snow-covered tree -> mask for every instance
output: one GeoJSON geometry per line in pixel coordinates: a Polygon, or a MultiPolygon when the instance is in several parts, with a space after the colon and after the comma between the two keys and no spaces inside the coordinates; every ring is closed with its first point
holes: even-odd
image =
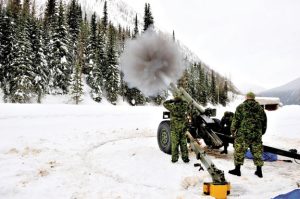
{"type": "Polygon", "coordinates": [[[106,80],[104,84],[106,95],[107,100],[111,102],[112,104],[116,104],[117,99],[118,95],[119,83],[119,75],[120,77],[119,71],[115,47],[116,43],[115,33],[115,29],[112,24],[109,24],[108,33],[108,40],[106,52],[107,52],[107,62],[106,60],[107,66],[107,71],[103,74],[105,79],[106,80]]]}
{"type": "Polygon", "coordinates": [[[107,1],[104,2],[103,13],[103,17],[101,19],[101,24],[103,28],[105,33],[106,33],[107,28],[108,24],[108,18],[107,5],[107,1]]]}
{"type": "Polygon", "coordinates": [[[211,77],[210,92],[211,96],[210,100],[212,104],[217,104],[218,100],[218,95],[216,89],[216,81],[214,72],[212,69],[211,73],[211,77]]]}
{"type": "Polygon", "coordinates": [[[78,103],[82,101],[83,89],[82,73],[81,66],[82,66],[79,60],[78,59],[76,65],[73,70],[72,78],[71,83],[72,81],[71,88],[71,92],[72,98],[77,105],[78,103]]]}
{"type": "Polygon", "coordinates": [[[42,35],[42,24],[34,17],[35,15],[35,10],[34,6],[35,4],[34,2],[32,9],[32,11],[30,23],[30,30],[29,35],[31,43],[32,53],[32,64],[33,70],[35,74],[34,82],[35,84],[35,92],[37,96],[37,103],[41,103],[42,96],[49,91],[48,84],[47,79],[48,81],[47,75],[49,72],[48,70],[46,58],[44,53],[44,49],[43,47],[44,43],[42,35]]]}
{"type": "Polygon", "coordinates": [[[154,21],[151,10],[150,5],[149,3],[145,3],[144,14],[144,30],[145,32],[148,28],[150,26],[154,24],[154,21]]]}
{"type": "Polygon", "coordinates": [[[64,94],[68,93],[68,88],[70,84],[70,76],[72,73],[71,57],[69,47],[70,42],[68,33],[66,27],[65,17],[64,9],[62,1],[60,2],[59,11],[59,15],[56,28],[55,27],[52,39],[52,43],[50,43],[52,46],[53,57],[51,61],[50,60],[52,78],[53,80],[53,88],[52,92],[58,94],[64,94]]]}
{"type": "Polygon", "coordinates": [[[29,102],[35,89],[34,81],[35,75],[32,65],[32,47],[30,42],[29,23],[30,19],[29,18],[29,5],[25,4],[29,2],[25,2],[22,13],[23,14],[22,18],[17,19],[17,23],[18,25],[16,29],[16,34],[14,38],[12,53],[12,60],[10,65],[11,69],[11,72],[9,76],[10,96],[10,101],[16,103],[24,103],[29,102]]]}
{"type": "Polygon", "coordinates": [[[136,38],[137,37],[139,33],[138,22],[137,14],[136,13],[134,24],[135,25],[134,28],[133,34],[133,38],[136,38]]]}

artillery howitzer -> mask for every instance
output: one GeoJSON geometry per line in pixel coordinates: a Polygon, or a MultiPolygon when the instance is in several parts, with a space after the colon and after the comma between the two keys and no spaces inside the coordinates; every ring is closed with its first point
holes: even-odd
{"type": "MultiPolygon", "coordinates": [[[[230,185],[225,179],[224,172],[216,168],[216,167],[208,157],[203,149],[201,149],[200,144],[196,138],[202,138],[208,147],[213,148],[220,148],[225,140],[229,143],[233,144],[234,138],[230,136],[226,135],[222,133],[222,129],[220,124],[220,120],[211,117],[216,116],[216,109],[204,109],[182,88],[178,88],[171,82],[169,89],[172,92],[173,96],[180,96],[184,100],[189,103],[192,110],[188,116],[187,116],[189,120],[188,125],[187,133],[186,134],[190,142],[192,150],[196,153],[196,157],[202,162],[211,176],[213,181],[212,183],[204,183],[203,188],[203,192],[217,198],[225,198],[230,192],[230,185]]],[[[171,154],[171,146],[170,123],[170,112],[164,112],[163,117],[164,120],[160,123],[158,128],[157,135],[158,144],[161,150],[167,154],[171,154]]],[[[297,153],[297,151],[287,151],[267,146],[263,146],[265,152],[269,152],[288,157],[296,159],[300,159],[300,154],[297,153]]],[[[199,166],[202,168],[200,164],[195,164],[195,166],[199,166]]]]}
{"type": "MultiPolygon", "coordinates": [[[[216,118],[211,118],[216,116],[216,109],[212,109],[210,108],[204,109],[182,88],[178,88],[171,82],[169,89],[174,96],[180,96],[184,100],[188,102],[193,110],[193,114],[190,116],[189,131],[194,138],[202,138],[207,146],[211,148],[220,148],[225,140],[233,145],[234,138],[226,135],[222,133],[222,129],[220,124],[220,120],[216,118]]],[[[170,112],[163,112],[163,121],[159,125],[157,133],[157,137],[159,146],[162,151],[168,154],[171,154],[170,126],[170,112]]],[[[280,149],[264,145],[264,151],[269,152],[283,156],[300,160],[300,155],[297,151],[293,150],[287,151],[280,149]]]]}

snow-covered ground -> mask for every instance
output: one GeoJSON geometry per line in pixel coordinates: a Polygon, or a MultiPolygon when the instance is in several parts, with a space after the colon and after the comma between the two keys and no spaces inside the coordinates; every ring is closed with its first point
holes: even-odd
{"type": "MultiPolygon", "coordinates": [[[[198,161],[191,152],[191,160],[190,164],[185,164],[180,160],[177,164],[172,164],[169,156],[160,151],[157,144],[156,131],[161,119],[164,108],[155,106],[133,107],[123,105],[117,106],[105,105],[64,105],[54,104],[32,105],[0,104],[0,198],[6,199],[19,198],[50,198],[88,199],[93,198],[109,199],[120,198],[124,199],[141,198],[153,198],[157,199],[176,198],[211,198],[202,194],[202,183],[211,180],[206,170],[200,172],[192,165],[198,161]]],[[[297,188],[296,182],[299,182],[300,170],[300,165],[295,163],[275,162],[266,162],[263,168],[264,178],[260,179],[254,175],[255,167],[251,160],[246,160],[240,177],[229,175],[228,170],[233,168],[233,148],[230,146],[228,155],[221,155],[216,151],[211,153],[211,158],[219,169],[224,170],[226,178],[232,185],[231,194],[228,198],[272,198],[279,194],[285,193],[297,188]]],[[[264,139],[265,144],[285,149],[296,148],[300,151],[300,106],[285,106],[274,112],[267,112],[269,121],[269,127],[264,139]]],[[[226,109],[234,110],[238,102],[226,108],[218,107],[219,118],[226,109]]],[[[282,159],[289,159],[284,157],[278,157],[282,159]]]]}

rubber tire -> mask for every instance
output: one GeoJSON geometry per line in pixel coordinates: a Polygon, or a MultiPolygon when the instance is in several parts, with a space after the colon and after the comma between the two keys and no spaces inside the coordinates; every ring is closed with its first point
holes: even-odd
{"type": "Polygon", "coordinates": [[[170,121],[168,120],[164,120],[166,121],[163,121],[159,124],[157,132],[157,139],[160,150],[167,154],[171,155],[171,136],[170,125],[170,121]]]}

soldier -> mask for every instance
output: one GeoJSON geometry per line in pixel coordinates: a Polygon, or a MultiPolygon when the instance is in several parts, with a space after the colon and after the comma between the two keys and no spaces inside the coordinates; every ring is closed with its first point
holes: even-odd
{"type": "MultiPolygon", "coordinates": [[[[230,129],[234,113],[233,112],[225,111],[220,123],[222,129],[221,129],[223,134],[230,136],[231,134],[230,129]]],[[[221,151],[221,154],[226,154],[228,153],[227,149],[229,145],[228,140],[224,139],[226,140],[222,140],[223,142],[224,149],[225,150],[221,151]]]]}
{"type": "Polygon", "coordinates": [[[168,100],[163,103],[164,107],[170,111],[171,115],[170,121],[171,123],[171,146],[172,160],[170,160],[174,163],[178,161],[179,155],[179,146],[181,147],[180,148],[182,159],[185,163],[189,163],[188,153],[187,142],[185,133],[186,125],[186,115],[188,107],[188,103],[178,96],[174,96],[176,97],[172,100],[168,100]]]}
{"type": "Polygon", "coordinates": [[[235,137],[234,146],[235,151],[234,154],[234,159],[235,169],[229,171],[229,173],[234,175],[241,176],[240,166],[243,165],[244,159],[244,155],[249,146],[254,158],[254,163],[257,167],[255,174],[256,175],[261,178],[263,177],[262,172],[263,161],[262,160],[263,147],[262,142],[262,135],[266,132],[267,124],[267,118],[263,108],[255,101],[255,97],[254,93],[250,92],[246,94],[246,100],[238,106],[234,115],[231,127],[231,134],[235,137]]]}

